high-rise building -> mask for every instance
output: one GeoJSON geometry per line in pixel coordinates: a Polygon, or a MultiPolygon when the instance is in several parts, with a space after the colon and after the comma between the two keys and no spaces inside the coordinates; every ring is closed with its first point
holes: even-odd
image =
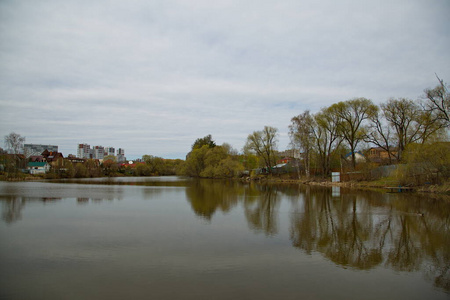
{"type": "Polygon", "coordinates": [[[119,148],[117,152],[117,161],[120,162],[125,162],[126,160],[125,153],[124,149],[120,148],[119,148]]]}
{"type": "Polygon", "coordinates": [[[38,156],[42,154],[45,150],[48,150],[50,152],[58,152],[58,146],[54,145],[33,144],[32,144],[24,144],[24,153],[26,157],[34,156],[38,156]]]}
{"type": "Polygon", "coordinates": [[[104,155],[105,151],[103,146],[96,146],[94,147],[93,148],[93,158],[96,159],[103,159],[104,157],[104,155]]]}
{"type": "Polygon", "coordinates": [[[105,156],[115,156],[115,148],[113,147],[106,147],[105,150],[105,156]]]}
{"type": "Polygon", "coordinates": [[[90,145],[86,144],[79,144],[78,146],[77,153],[77,157],[79,158],[92,159],[97,159],[101,160],[102,159],[106,156],[112,155],[117,157],[117,162],[122,162],[126,161],[126,159],[124,149],[120,148],[117,151],[117,156],[116,156],[116,152],[114,147],[111,147],[95,146],[91,148],[90,149],[90,145]]]}
{"type": "Polygon", "coordinates": [[[88,159],[91,158],[91,152],[90,145],[86,144],[79,144],[78,146],[77,153],[77,157],[80,158],[84,158],[88,159]]]}

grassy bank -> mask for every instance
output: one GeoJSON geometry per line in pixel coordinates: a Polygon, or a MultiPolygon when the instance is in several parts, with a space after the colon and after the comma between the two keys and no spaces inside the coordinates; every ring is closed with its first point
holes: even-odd
{"type": "MultiPolygon", "coordinates": [[[[329,179],[319,178],[294,178],[287,176],[256,176],[245,180],[248,180],[267,183],[276,183],[301,184],[327,186],[337,186],[350,188],[371,189],[375,189],[379,190],[384,189],[387,187],[399,187],[405,185],[401,185],[399,180],[394,177],[387,177],[371,181],[355,181],[337,182],[333,182],[329,179]]],[[[407,186],[413,188],[415,192],[450,195],[450,179],[446,179],[442,184],[436,185],[427,184],[425,185],[409,185],[407,186]]]]}

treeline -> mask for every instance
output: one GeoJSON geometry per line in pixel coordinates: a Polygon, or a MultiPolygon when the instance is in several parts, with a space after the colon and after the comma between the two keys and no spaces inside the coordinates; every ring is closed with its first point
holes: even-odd
{"type": "MultiPolygon", "coordinates": [[[[340,102],[324,108],[314,114],[307,110],[291,119],[289,134],[294,151],[298,153],[297,170],[306,176],[329,176],[332,170],[354,171],[371,168],[375,165],[367,159],[367,149],[374,147],[385,153],[386,159],[383,164],[403,164],[403,177],[410,181],[417,176],[434,174],[447,178],[450,174],[450,146],[448,138],[450,97],[447,86],[439,77],[439,85],[432,89],[426,89],[424,97],[418,101],[405,98],[392,98],[378,105],[365,98],[357,98],[340,102]],[[358,159],[358,154],[366,158],[362,163],[358,159]]],[[[248,136],[242,154],[230,150],[229,145],[216,146],[210,135],[196,141],[192,146],[182,173],[194,177],[233,177],[245,170],[260,168],[268,173],[272,173],[277,162],[280,158],[277,148],[278,129],[266,125],[263,130],[254,132],[248,136]]]]}
{"type": "Polygon", "coordinates": [[[408,171],[413,174],[429,171],[440,172],[445,176],[449,176],[450,164],[448,137],[450,97],[447,86],[440,80],[440,85],[433,89],[426,89],[424,100],[413,100],[405,98],[391,98],[386,102],[376,106],[370,99],[358,98],[341,102],[323,108],[315,114],[306,111],[299,115],[292,118],[289,132],[292,143],[303,155],[303,166],[307,176],[312,169],[320,169],[322,174],[327,175],[330,171],[337,159],[342,160],[342,154],[348,152],[351,156],[351,169],[356,170],[356,151],[373,146],[377,147],[387,155],[387,164],[400,163],[408,163],[408,171]]]}
{"type": "Polygon", "coordinates": [[[117,163],[114,159],[110,158],[104,159],[101,163],[99,160],[89,159],[83,162],[73,164],[68,159],[60,159],[57,161],[52,163],[50,171],[44,176],[47,178],[85,178],[126,176],[158,176],[179,175],[179,171],[184,161],[179,159],[165,159],[149,155],[144,155],[142,161],[131,163],[117,163]]]}

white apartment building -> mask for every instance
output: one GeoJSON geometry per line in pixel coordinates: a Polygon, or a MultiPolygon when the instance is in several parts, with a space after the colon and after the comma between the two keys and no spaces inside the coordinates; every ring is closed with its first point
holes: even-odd
{"type": "Polygon", "coordinates": [[[106,147],[105,150],[105,156],[115,156],[115,148],[111,147],[106,147]]]}
{"type": "Polygon", "coordinates": [[[125,153],[124,149],[120,148],[119,148],[117,152],[117,161],[120,162],[125,162],[126,160],[125,153]]]}
{"type": "Polygon", "coordinates": [[[97,159],[102,160],[106,156],[110,155],[118,157],[117,158],[117,162],[125,162],[126,160],[125,153],[124,149],[120,148],[117,151],[117,155],[114,147],[111,147],[95,146],[91,148],[90,149],[90,145],[86,144],[79,144],[78,146],[77,153],[77,157],[79,158],[92,159],[97,159]]]}
{"type": "Polygon", "coordinates": [[[77,157],[80,158],[84,158],[88,159],[91,158],[91,152],[90,145],[86,144],[79,144],[77,150],[77,157]]]}
{"type": "Polygon", "coordinates": [[[97,146],[93,147],[93,157],[94,159],[98,159],[100,160],[104,158],[105,154],[105,150],[103,146],[97,146]]]}

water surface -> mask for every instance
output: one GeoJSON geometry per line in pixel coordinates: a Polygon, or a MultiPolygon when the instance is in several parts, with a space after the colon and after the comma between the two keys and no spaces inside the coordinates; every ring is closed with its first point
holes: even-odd
{"type": "Polygon", "coordinates": [[[250,185],[227,181],[191,180],[175,177],[155,177],[84,180],[62,182],[0,182],[1,221],[0,226],[0,299],[202,299],[448,299],[450,295],[450,203],[414,194],[391,194],[350,190],[333,191],[328,188],[314,188],[298,185],[250,185]]]}

